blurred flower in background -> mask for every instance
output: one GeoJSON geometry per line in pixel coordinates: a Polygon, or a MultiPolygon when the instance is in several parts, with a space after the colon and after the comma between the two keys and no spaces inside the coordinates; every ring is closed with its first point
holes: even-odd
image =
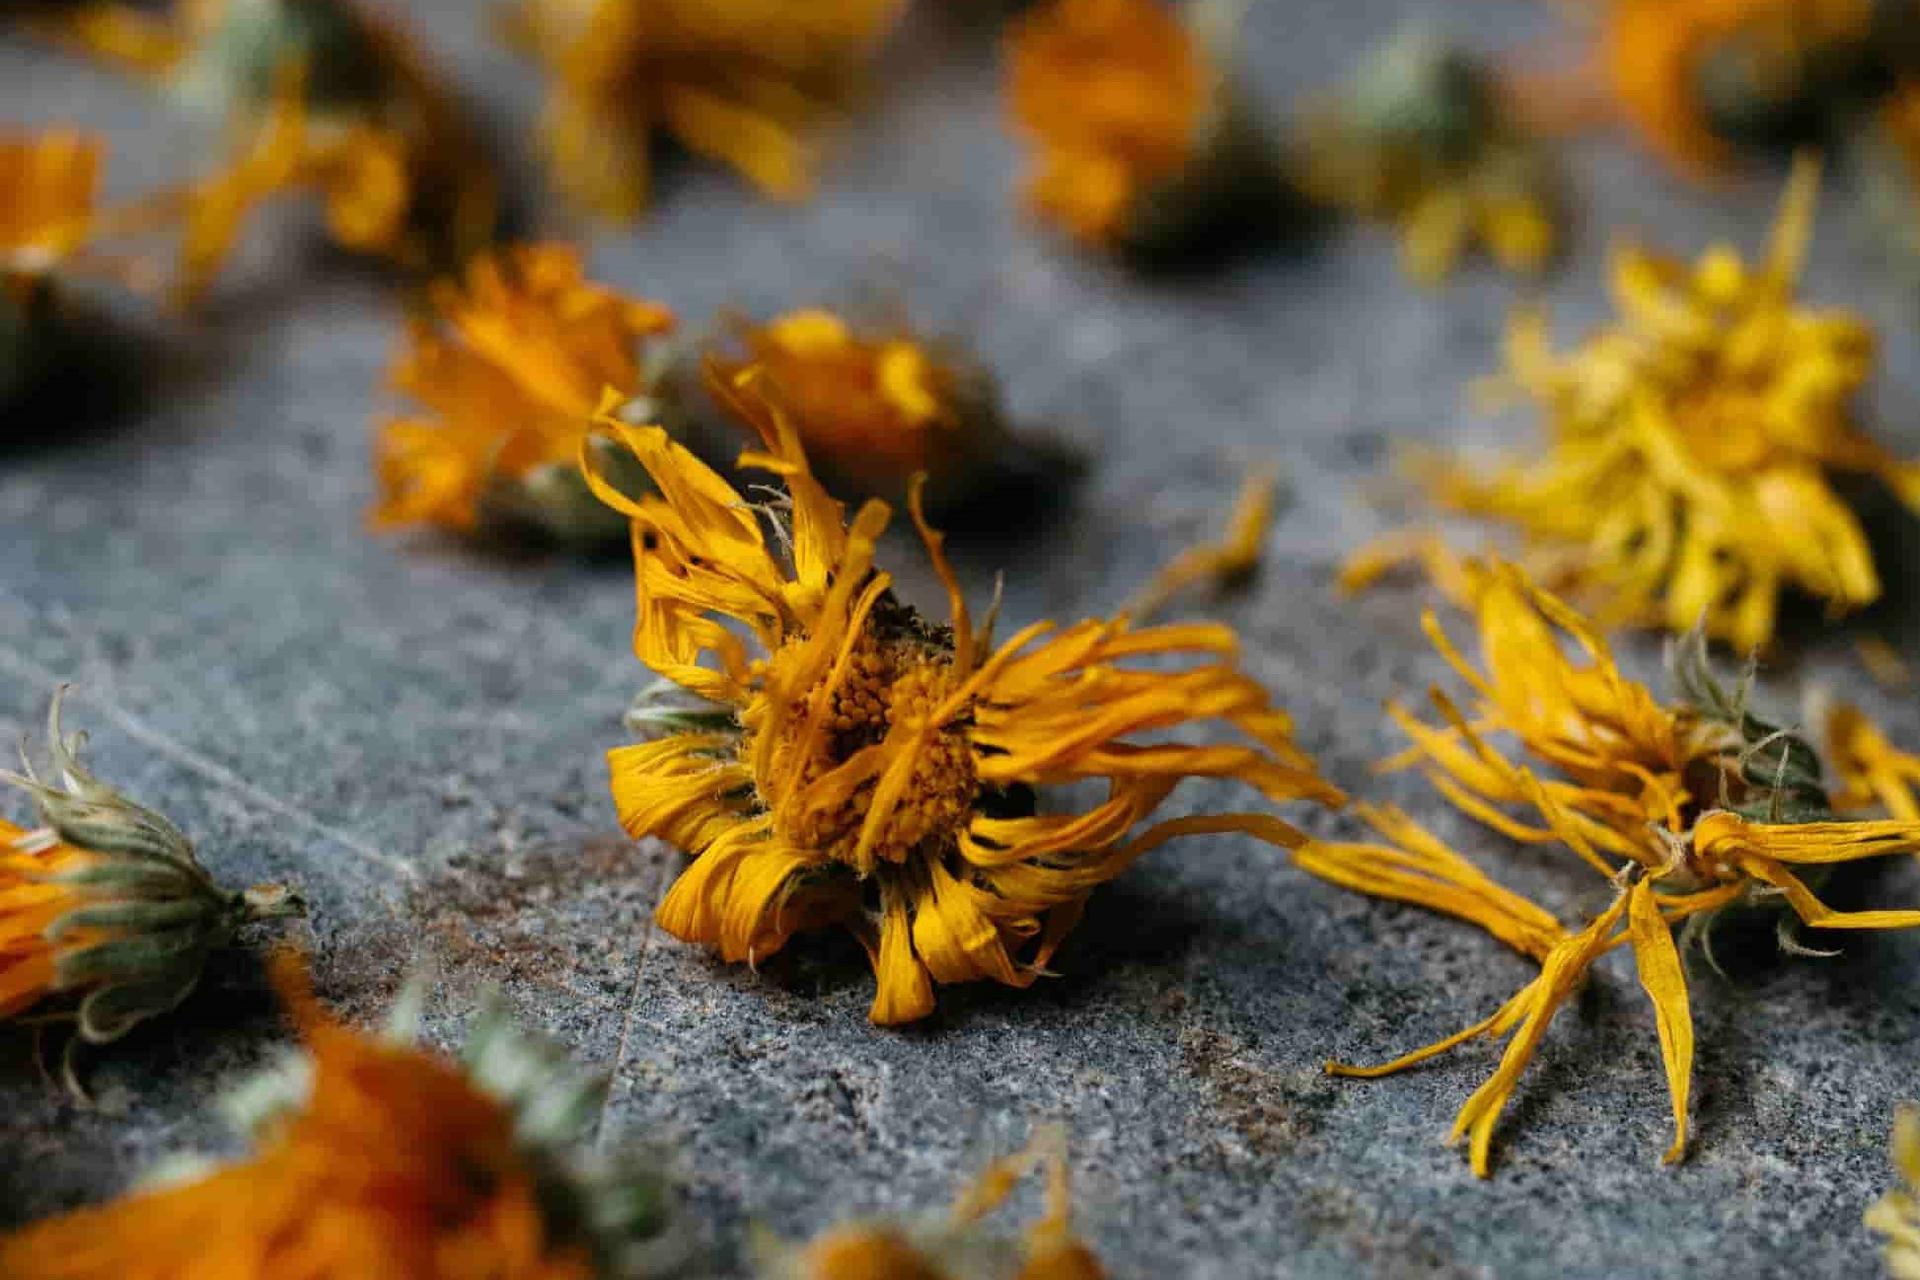
{"type": "Polygon", "coordinates": [[[811,187],[818,133],[847,111],[860,86],[866,65],[905,7],[900,0],[520,0],[507,25],[512,41],[539,62],[551,81],[543,133],[558,186],[578,206],[608,219],[632,220],[644,212],[652,197],[652,155],[656,136],[669,137],[688,151],[731,166],[769,197],[793,200],[811,187]]]}

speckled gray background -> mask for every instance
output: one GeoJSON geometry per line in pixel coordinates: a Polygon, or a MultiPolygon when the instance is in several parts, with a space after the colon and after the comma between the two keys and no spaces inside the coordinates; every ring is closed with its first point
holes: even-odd
{"type": "MultiPolygon", "coordinates": [[[[1618,955],[1555,1029],[1498,1134],[1496,1178],[1480,1183],[1442,1139],[1454,1109],[1495,1062],[1487,1046],[1383,1083],[1329,1081],[1322,1059],[1388,1056],[1478,1018],[1526,979],[1526,964],[1463,925],[1323,887],[1249,839],[1197,839],[1155,855],[1098,896],[1053,980],[1026,994],[979,987],[944,992],[938,1017],[904,1034],[866,1025],[870,979],[851,945],[802,943],[759,973],[724,968],[649,927],[676,854],[624,841],[614,824],[600,757],[634,686],[628,570],[367,534],[369,431],[396,325],[396,293],[375,275],[316,252],[298,215],[256,235],[211,307],[190,326],[148,323],[159,365],[117,418],[59,402],[0,452],[0,739],[35,726],[56,680],[79,683],[72,722],[91,731],[98,770],[177,818],[225,880],[296,879],[311,898],[321,991],[350,1015],[372,1018],[422,954],[445,976],[433,1033],[452,1036],[486,984],[615,1077],[602,1135],[669,1144],[722,1267],[749,1222],[798,1235],[841,1213],[937,1204],[977,1161],[1049,1117],[1070,1122],[1083,1226],[1120,1276],[1845,1276],[1876,1268],[1859,1215],[1887,1182],[1883,1141],[1894,1101],[1920,1094],[1920,937],[1855,937],[1838,961],[1754,964],[1694,986],[1699,1048],[1694,1156],[1662,1170],[1668,1120],[1649,1009],[1618,955]]],[[[979,592],[1005,567],[1010,621],[1108,611],[1171,551],[1212,528],[1248,462],[1278,456],[1295,490],[1252,591],[1205,606],[1242,630],[1249,668],[1279,693],[1330,776],[1357,793],[1405,802],[1507,878],[1569,914],[1600,905],[1591,877],[1452,821],[1415,779],[1372,779],[1366,766],[1397,743],[1378,707],[1446,675],[1419,635],[1413,586],[1342,603],[1328,589],[1340,553],[1389,523],[1365,487],[1395,435],[1487,445],[1527,429],[1474,416],[1462,389],[1492,365],[1511,285],[1479,270],[1432,294],[1408,288],[1383,233],[1364,228],[1196,280],[1145,285],[1035,232],[1011,207],[1018,152],[1000,128],[991,43],[925,14],[889,56],[889,91],[843,140],[817,202],[792,210],[754,202],[731,178],[690,164],[673,172],[646,227],[593,238],[596,272],[704,324],[714,312],[894,295],[923,326],[965,338],[1001,376],[1014,410],[1086,444],[1096,464],[1067,515],[961,562],[979,592]]],[[[107,1196],[160,1153],[219,1140],[206,1105],[224,1076],[256,1060],[281,1034],[256,967],[231,957],[180,1015],[89,1062],[100,1109],[77,1109],[38,1076],[26,1034],[0,1034],[0,1225],[107,1196]]],[[[1769,185],[1686,190],[1626,146],[1599,140],[1573,156],[1584,217],[1567,271],[1546,290],[1565,335],[1601,316],[1608,236],[1638,227],[1689,253],[1716,236],[1757,246],[1770,213],[1769,185]]],[[[195,152],[139,90],[40,50],[0,48],[0,118],[77,121],[107,131],[118,192],[159,184],[195,152]]],[[[1414,6],[1383,0],[1268,1],[1246,19],[1245,69],[1276,103],[1323,83],[1414,6]]],[[[1886,437],[1920,451],[1916,298],[1894,295],[1860,264],[1837,206],[1824,217],[1808,292],[1864,309],[1884,326],[1889,368],[1874,397],[1886,437]]],[[[408,6],[503,132],[535,109],[533,77],[489,41],[475,4],[408,6]]],[[[1812,627],[1803,661],[1772,683],[1789,705],[1812,679],[1871,697],[1843,630],[1812,627]]],[[[1545,30],[1545,5],[1483,0],[1434,14],[1479,44],[1511,47],[1545,30]]],[[[1920,900],[1920,873],[1903,865],[1873,882],[1884,896],[1920,900]]],[[[939,603],[909,544],[897,543],[909,595],[939,603]]],[[[1174,808],[1246,803],[1225,788],[1192,783],[1174,808]]],[[[1920,741],[1910,694],[1887,711],[1899,736],[1920,741]]],[[[1632,642],[1630,660],[1650,672],[1657,647],[1632,642]]],[[[1350,821],[1303,815],[1319,831],[1353,831],[1350,821]]]]}

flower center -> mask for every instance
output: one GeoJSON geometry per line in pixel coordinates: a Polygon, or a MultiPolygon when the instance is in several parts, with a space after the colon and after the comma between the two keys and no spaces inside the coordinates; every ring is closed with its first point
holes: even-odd
{"type": "MultiPolygon", "coordinates": [[[[949,846],[970,816],[978,789],[970,742],[961,720],[930,728],[933,715],[956,683],[951,653],[942,635],[929,631],[907,611],[896,606],[877,613],[855,644],[844,671],[828,676],[794,704],[782,723],[768,729],[780,735],[770,758],[774,778],[799,777],[791,795],[808,796],[814,784],[859,756],[872,766],[858,785],[844,792],[831,786],[814,791],[811,803],[789,805],[775,816],[784,837],[868,874],[879,861],[902,863],[917,851],[933,854],[949,846]],[[857,850],[881,778],[897,768],[907,768],[907,781],[885,818],[881,835],[863,856],[857,850]]],[[[769,779],[758,779],[762,796],[770,795],[769,779]]]]}

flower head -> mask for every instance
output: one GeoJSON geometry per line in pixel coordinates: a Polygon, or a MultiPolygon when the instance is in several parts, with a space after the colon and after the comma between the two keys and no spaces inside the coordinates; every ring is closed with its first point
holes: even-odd
{"type": "Polygon", "coordinates": [[[841,114],[858,84],[860,73],[903,9],[903,0],[813,0],[803,5],[774,0],[520,0],[514,29],[519,42],[553,78],[543,131],[557,181],[568,196],[597,215],[624,220],[640,216],[650,199],[649,155],[655,133],[668,135],[691,152],[728,164],[771,198],[790,199],[805,195],[811,181],[815,132],[841,114]]]}
{"type": "Polygon", "coordinates": [[[78,1037],[87,1043],[109,1044],[143,1021],[179,1006],[196,986],[207,957],[250,922],[299,914],[304,908],[297,896],[274,884],[239,892],[222,890],[199,865],[190,842],[171,822],[93,777],[79,764],[80,736],[64,737],[60,727],[61,699],[56,695],[49,714],[51,775],[0,773],[0,778],[33,796],[41,825],[31,831],[0,821],[0,1018],[10,1017],[50,1000],[71,1000],[78,1037]]]}
{"type": "Polygon", "coordinates": [[[248,212],[265,200],[287,191],[308,190],[323,198],[329,232],[341,246],[418,270],[451,265],[490,242],[498,220],[498,192],[491,164],[458,107],[400,25],[349,0],[211,0],[185,8],[173,80],[182,97],[225,119],[231,141],[231,161],[194,190],[186,202],[187,227],[181,253],[181,293],[190,299],[207,287],[236,242],[248,212]]]}
{"type": "Polygon", "coordinates": [[[1559,218],[1559,179],[1543,145],[1520,124],[1491,73],[1465,54],[1413,29],[1384,44],[1370,56],[1341,100],[1309,117],[1303,136],[1303,185],[1310,194],[1333,207],[1390,222],[1399,229],[1408,271],[1429,284],[1448,275],[1476,242],[1508,270],[1538,272],[1552,259],[1559,218]]]}
{"type": "Polygon", "coordinates": [[[1294,194],[1280,171],[1271,138],[1221,68],[1206,33],[1160,0],[1053,0],[1017,21],[1007,37],[1008,109],[1014,125],[1035,150],[1024,198],[1031,212],[1087,245],[1151,257],[1183,253],[1226,235],[1270,234],[1281,227],[1294,194]]]}
{"type": "Polygon", "coordinates": [[[1013,433],[1001,411],[997,386],[985,370],[958,354],[922,340],[905,331],[859,332],[833,312],[814,309],[789,312],[764,325],[741,322],[733,327],[738,353],[721,350],[710,355],[710,376],[718,402],[745,432],[753,433],[755,413],[728,389],[746,368],[758,368],[762,393],[779,406],[815,465],[857,494],[902,499],[913,474],[927,473],[930,499],[937,507],[955,507],[1038,465],[1044,451],[1013,433]]]}
{"type": "Polygon", "coordinates": [[[610,516],[580,482],[577,459],[602,393],[610,389],[623,397],[623,415],[646,421],[660,420],[663,353],[655,343],[673,329],[674,315],[658,303],[632,298],[586,280],[578,252],[567,245],[547,244],[506,249],[475,258],[461,280],[438,281],[428,293],[433,315],[410,328],[407,349],[393,366],[392,382],[432,415],[391,419],[381,425],[376,452],[381,498],[370,516],[377,528],[429,523],[465,532],[498,521],[528,525],[562,538],[590,540],[624,532],[624,523],[610,516]]]}
{"type": "Polygon", "coordinates": [[[1590,604],[1600,620],[1685,630],[1704,618],[1708,634],[1749,650],[1773,639],[1780,595],[1791,587],[1842,612],[1877,600],[1882,588],[1861,523],[1833,487],[1836,473],[1873,475],[1920,510],[1920,465],[1898,461],[1859,426],[1854,404],[1873,367],[1872,331],[1851,313],[1798,308],[1792,289],[1811,224],[1818,173],[1802,164],[1790,185],[1769,258],[1757,272],[1727,248],[1712,249],[1692,267],[1635,248],[1620,255],[1614,275],[1620,319],[1565,355],[1549,350],[1541,316],[1523,312],[1509,335],[1510,381],[1545,412],[1550,439],[1545,454],[1483,472],[1447,460],[1431,459],[1424,476],[1443,505],[1517,525],[1562,586],[1590,604]]]}
{"type": "Polygon", "coordinates": [[[1601,22],[1599,57],[1621,111],[1655,149],[1683,170],[1698,173],[1727,165],[1740,144],[1804,140],[1832,127],[1882,93],[1898,48],[1898,24],[1911,21],[1903,6],[1878,4],[1871,0],[1609,0],[1601,22]]]}
{"type": "Polygon", "coordinates": [[[1102,1280],[1106,1273],[1093,1252],[1073,1234],[1064,1131],[1050,1125],[1027,1148],[990,1164],[965,1188],[947,1214],[904,1220],[856,1221],[833,1227],[804,1245],[775,1247],[762,1267],[766,1280],[1102,1280]],[[983,1230],[980,1221],[1002,1203],[1035,1165],[1045,1165],[1048,1177],[1047,1213],[1016,1243],[997,1238],[983,1230]]]}
{"type": "Polygon", "coordinates": [[[1555,1015],[1601,955],[1630,944],[1641,981],[1652,1002],[1676,1124],[1668,1162],[1685,1154],[1693,1036],[1682,952],[1672,934],[1705,944],[1712,921],[1735,908],[1775,912],[1784,951],[1810,954],[1792,938],[1796,924],[1841,930],[1920,927],[1920,909],[1835,910],[1817,896],[1809,874],[1837,864],[1920,850],[1920,821],[1837,821],[1811,745],[1753,714],[1745,685],[1730,692],[1713,678],[1700,632],[1675,647],[1673,666],[1680,700],[1667,703],[1621,673],[1600,635],[1569,606],[1532,585],[1517,568],[1470,566],[1482,653],[1476,669],[1428,615],[1428,634],[1475,697],[1466,707],[1436,689],[1442,724],[1428,724],[1398,706],[1391,711],[1414,745],[1389,767],[1419,763],[1451,805],[1522,844],[1563,847],[1614,886],[1613,904],[1577,930],[1563,927],[1550,913],[1496,884],[1426,831],[1395,810],[1366,812],[1384,843],[1310,842],[1297,856],[1304,869],[1361,892],[1421,904],[1468,921],[1541,963],[1540,975],[1488,1017],[1452,1036],[1376,1068],[1328,1067],[1337,1074],[1372,1077],[1399,1071],[1480,1036],[1507,1041],[1499,1066],[1455,1118],[1454,1138],[1470,1138],[1473,1169],[1486,1175],[1493,1129],[1555,1015]]]}
{"type": "Polygon", "coordinates": [[[1907,1104],[1897,1111],[1892,1136],[1892,1162],[1903,1186],[1888,1192],[1869,1209],[1864,1220],[1869,1229],[1887,1237],[1884,1254],[1890,1280],[1920,1280],[1920,1108],[1907,1104]]]}
{"type": "Polygon", "coordinates": [[[186,1183],[135,1193],[121,1201],[41,1223],[0,1242],[0,1271],[14,1280],[263,1280],[294,1275],[322,1280],[406,1277],[428,1280],[589,1280],[643,1274],[637,1263],[662,1229],[660,1186],[629,1171],[595,1181],[607,1167],[577,1153],[581,1130],[592,1122],[603,1083],[583,1075],[552,1048],[489,1014],[474,1033],[460,1063],[445,1061],[394,1036],[370,1037],[331,1021],[314,1001],[296,961],[280,963],[281,985],[305,1041],[304,1053],[243,1087],[228,1106],[257,1143],[256,1155],[186,1183]]]}
{"type": "Polygon", "coordinates": [[[48,353],[53,305],[52,277],[57,268],[84,245],[92,230],[104,147],[97,138],[74,129],[57,129],[33,134],[0,129],[0,404],[29,384],[45,363],[48,353]]]}
{"type": "Polygon", "coordinates": [[[784,479],[785,511],[757,508],[660,430],[602,420],[637,456],[658,492],[635,501],[595,482],[606,501],[632,518],[638,604],[635,650],[676,695],[638,708],[632,722],[659,736],[610,753],[614,800],[629,834],[664,838],[696,858],[663,899],[657,919],[673,936],[714,946],[731,962],[773,954],[797,931],[841,924],[865,942],[878,979],[873,1021],[903,1023],[932,1012],[932,984],[989,979],[1024,988],[1042,975],[1089,893],[1149,850],[1179,834],[1241,830],[1287,845],[1299,835],[1274,817],[1240,814],[1172,819],[1133,833],[1183,777],[1225,777],[1249,783],[1273,799],[1341,800],[1292,742],[1289,722],[1258,685],[1231,665],[1235,639],[1224,627],[1200,624],[1135,629],[1124,616],[1063,629],[1036,623],[996,648],[990,622],[978,629],[912,486],[908,505],[951,599],[951,626],[934,626],[895,598],[873,555],[890,509],[871,500],[849,521],[811,473],[792,424],[759,394],[750,371],[733,388],[766,444],[741,460],[784,479]],[[1104,781],[1107,799],[1082,813],[1036,813],[1035,787],[1104,781]],[[1241,732],[1246,744],[1197,746],[1135,739],[1212,720],[1241,732]],[[1197,655],[1186,670],[1131,670],[1129,659],[1197,655]]]}

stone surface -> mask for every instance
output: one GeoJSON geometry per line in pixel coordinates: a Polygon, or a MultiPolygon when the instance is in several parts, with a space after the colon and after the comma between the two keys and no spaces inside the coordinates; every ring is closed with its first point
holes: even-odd
{"type": "MultiPolygon", "coordinates": [[[[1839,960],[1766,963],[1697,979],[1697,1138],[1687,1164],[1660,1169],[1668,1121],[1649,1007],[1617,955],[1554,1031],[1497,1136],[1497,1176],[1481,1183],[1441,1140],[1454,1109],[1494,1064],[1487,1047],[1375,1084],[1324,1078],[1322,1060],[1386,1057],[1478,1018],[1526,979],[1527,965],[1463,925],[1334,891],[1248,839],[1198,839],[1155,855],[1098,896],[1052,980],[1029,992],[948,990],[933,1021],[901,1034],[867,1026],[870,977],[850,944],[802,943],[758,973],[727,968],[649,928],[677,856],[618,835],[599,759],[642,672],[630,657],[628,569],[367,534],[369,426],[399,319],[396,292],[376,275],[315,252],[298,213],[261,232],[198,321],[136,320],[155,368],[104,422],[95,396],[45,404],[0,453],[0,739],[34,729],[54,683],[71,679],[99,772],[177,818],[225,880],[294,879],[307,890],[321,991],[351,1016],[372,1018],[422,958],[444,977],[432,1031],[451,1037],[486,984],[615,1077],[602,1134],[668,1142],[725,1273],[748,1223],[796,1236],[841,1213],[937,1205],[969,1170],[1049,1117],[1071,1124],[1082,1223],[1120,1276],[1868,1276],[1876,1259],[1858,1215],[1886,1184],[1884,1140],[1894,1102],[1920,1093],[1920,937],[1854,937],[1839,960]]],[[[770,207],[697,163],[672,170],[651,223],[592,241],[601,277],[676,306],[697,330],[717,311],[896,297],[920,324],[969,341],[1002,378],[1014,411],[1087,445],[1095,466],[1055,522],[962,554],[961,571],[982,595],[1004,567],[1009,621],[1109,611],[1173,550],[1215,527],[1247,463],[1277,456],[1294,490],[1253,590],[1203,607],[1242,630],[1248,664],[1298,716],[1304,743],[1344,787],[1408,805],[1504,877],[1571,915],[1601,904],[1592,878],[1453,821],[1418,779],[1367,772],[1395,742],[1379,703],[1449,677],[1418,632],[1419,590],[1404,585],[1343,602],[1328,587],[1339,554],[1391,522],[1367,493],[1393,436],[1486,445],[1528,430],[1470,410],[1464,384],[1492,367],[1511,285],[1480,269],[1431,294],[1410,289],[1374,228],[1193,280],[1142,284],[1022,224],[1008,198],[1020,157],[998,124],[992,46],[978,33],[925,14],[889,58],[889,89],[842,141],[816,203],[770,207]]],[[[219,1083],[283,1036],[255,964],[224,957],[182,1014],[87,1062],[100,1107],[78,1109],[37,1075],[27,1033],[0,1034],[0,1226],[109,1195],[161,1153],[220,1141],[205,1105],[219,1083]]],[[[1563,335],[1604,314],[1604,246],[1636,227],[1687,253],[1718,237],[1758,246],[1771,211],[1768,185],[1687,190],[1623,145],[1599,140],[1573,156],[1584,216],[1567,270],[1546,288],[1563,335]]],[[[141,191],[179,172],[195,150],[135,88],[39,50],[0,48],[0,118],[78,121],[108,132],[115,190],[141,191]]],[[[1254,5],[1242,51],[1257,86],[1279,104],[1318,86],[1412,7],[1379,0],[1254,5]]],[[[1829,209],[1807,284],[1813,298],[1861,307],[1885,326],[1887,366],[1875,399],[1887,439],[1918,451],[1913,298],[1887,294],[1829,209]]],[[[532,117],[538,85],[488,38],[473,4],[408,5],[503,134],[532,117]]],[[[1855,627],[1814,627],[1794,667],[1769,674],[1777,706],[1816,681],[1875,701],[1904,740],[1920,741],[1914,699],[1875,693],[1850,655],[1855,627]]],[[[1543,30],[1544,6],[1488,0],[1432,13],[1486,46],[1512,46],[1543,30]]],[[[915,551],[892,542],[910,597],[938,604],[915,551]]],[[[1876,881],[1886,898],[1920,899],[1920,873],[1901,865],[1876,881]]],[[[1246,801],[1193,783],[1175,809],[1246,801]]],[[[1890,576],[1910,596],[1913,529],[1895,526],[1907,554],[1890,576]]],[[[1658,646],[1627,642],[1635,667],[1651,674],[1658,646]]],[[[1315,830],[1352,832],[1351,820],[1301,814],[1315,830]]]]}

